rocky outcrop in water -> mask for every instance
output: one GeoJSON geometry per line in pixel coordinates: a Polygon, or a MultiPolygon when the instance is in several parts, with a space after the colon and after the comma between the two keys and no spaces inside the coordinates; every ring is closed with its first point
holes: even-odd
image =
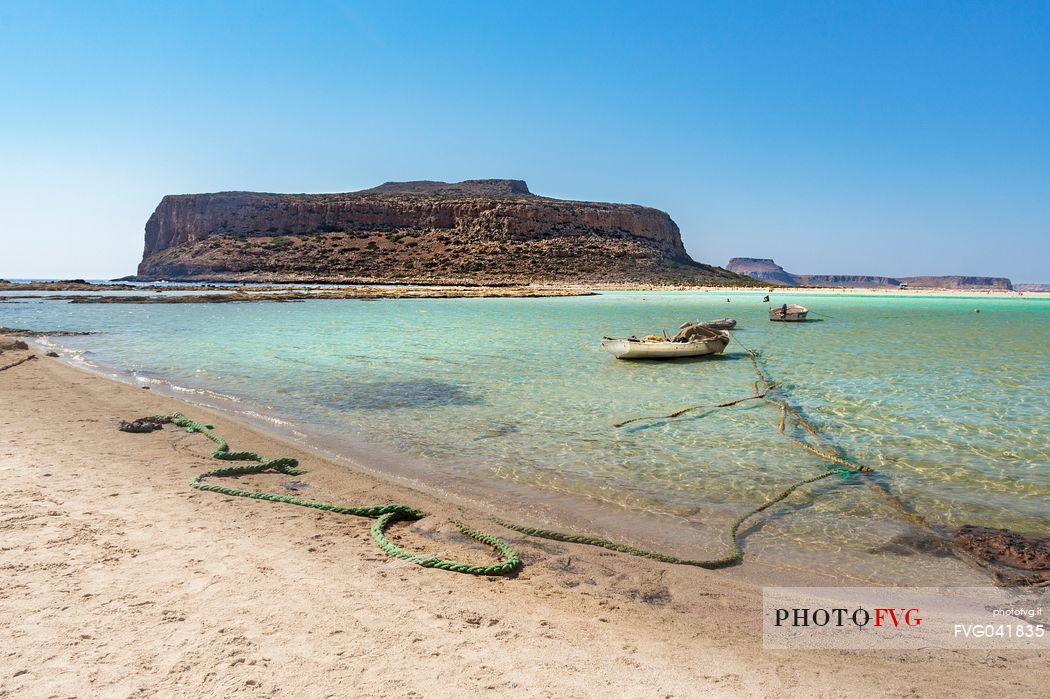
{"type": "Polygon", "coordinates": [[[822,286],[860,288],[899,288],[902,284],[912,288],[966,289],[982,290],[1012,290],[1013,286],[1008,278],[961,276],[945,276],[893,277],[858,275],[818,275],[789,273],[771,259],[753,258],[732,258],[727,265],[728,270],[763,281],[790,286],[822,286]]]}
{"type": "Polygon", "coordinates": [[[531,194],[525,182],[518,180],[473,180],[454,184],[428,181],[388,183],[372,189],[346,194],[271,194],[235,192],[164,197],[146,225],[145,249],[137,280],[176,279],[256,281],[360,281],[474,283],[586,282],[679,283],[688,284],[739,283],[741,278],[723,269],[694,262],[686,252],[677,226],[665,212],[641,206],[552,199],[531,194]]]}

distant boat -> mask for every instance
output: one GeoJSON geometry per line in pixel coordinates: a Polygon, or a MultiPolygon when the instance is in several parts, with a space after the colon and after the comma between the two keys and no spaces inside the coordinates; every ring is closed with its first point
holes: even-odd
{"type": "Polygon", "coordinates": [[[602,337],[601,348],[619,359],[668,359],[699,356],[722,353],[730,341],[730,336],[727,332],[709,328],[697,323],[687,324],[671,339],[666,336],[650,335],[640,340],[634,337],[626,338],[602,337]]]}
{"type": "Polygon", "coordinates": [[[785,304],[781,306],[769,309],[769,320],[780,322],[798,322],[806,320],[809,309],[803,306],[795,304],[785,304]]]}
{"type": "MultiPolygon", "coordinates": [[[[723,318],[718,320],[702,321],[698,324],[708,328],[720,330],[727,330],[732,329],[736,326],[737,322],[734,318],[723,318]]],[[[686,323],[681,326],[681,328],[685,328],[690,323],[686,323]]]]}

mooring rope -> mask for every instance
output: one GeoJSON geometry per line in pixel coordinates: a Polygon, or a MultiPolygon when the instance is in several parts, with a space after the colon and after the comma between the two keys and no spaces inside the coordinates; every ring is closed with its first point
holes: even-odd
{"type": "Polygon", "coordinates": [[[120,429],[129,432],[151,432],[167,422],[182,427],[189,433],[200,433],[217,445],[211,456],[217,459],[228,461],[255,461],[253,465],[238,465],[219,468],[199,474],[189,484],[196,489],[236,497],[242,497],[301,506],[338,514],[375,518],[371,528],[371,539],[388,555],[409,561],[421,566],[474,575],[487,576],[508,575],[520,566],[520,558],[511,546],[496,536],[468,527],[460,522],[453,522],[463,535],[494,549],[503,560],[491,565],[473,565],[428,555],[413,553],[398,546],[386,537],[386,531],[395,523],[401,521],[417,521],[426,516],[424,512],[403,504],[389,504],[369,506],[344,506],[262,491],[252,491],[206,482],[209,478],[227,478],[271,472],[294,476],[302,473],[295,458],[287,457],[270,459],[251,451],[230,451],[227,441],[213,431],[213,426],[177,414],[142,418],[130,423],[122,421],[120,429]]]}
{"type": "MultiPolygon", "coordinates": [[[[739,531],[744,522],[787,498],[799,488],[838,474],[844,478],[857,474],[862,482],[913,524],[949,544],[956,555],[993,573],[999,583],[1003,564],[966,551],[947,534],[938,531],[904,504],[886,485],[872,478],[874,470],[850,457],[776,391],[782,384],[770,379],[759,363],[759,352],[745,346],[758,380],[752,383],[753,396],[708,406],[693,406],[664,416],[635,418],[615,424],[619,427],[644,419],[672,419],[697,409],[730,407],[749,400],[763,400],[779,407],[778,431],[796,445],[839,467],[793,483],[735,519],[727,529],[725,537],[730,553],[714,559],[689,559],[589,535],[568,533],[526,526],[499,519],[495,522],[508,529],[539,538],[590,545],[666,563],[712,569],[726,568],[743,562],[743,550],[739,531]],[[788,416],[825,448],[818,448],[788,433],[786,424],[788,416]]],[[[495,536],[454,522],[463,535],[493,548],[505,560],[486,566],[478,566],[407,551],[387,539],[386,532],[397,521],[417,521],[427,515],[402,503],[359,507],[343,506],[261,491],[249,491],[207,482],[209,478],[235,477],[266,472],[300,475],[297,459],[287,457],[269,459],[250,451],[232,452],[223,438],[213,432],[213,426],[176,415],[141,418],[132,423],[122,422],[120,429],[130,432],[148,432],[162,428],[163,423],[171,423],[185,428],[187,432],[199,432],[217,445],[211,456],[226,461],[255,461],[252,465],[227,466],[202,473],[192,479],[191,486],[200,490],[234,496],[291,504],[336,513],[376,518],[370,530],[373,540],[387,554],[422,566],[475,575],[507,575],[522,565],[519,556],[506,542],[495,536]]],[[[1,370],[34,358],[30,356],[1,370]]],[[[1048,585],[1047,581],[1023,584],[1048,585]]]]}
{"type": "Polygon", "coordinates": [[[760,393],[756,389],[754,395],[723,403],[710,405],[703,404],[688,407],[663,416],[645,416],[633,418],[618,423],[614,423],[614,427],[619,428],[634,422],[645,420],[672,419],[676,418],[693,411],[705,408],[709,409],[730,407],[743,402],[764,398],[775,386],[770,386],[767,390],[760,393]]]}
{"type": "Polygon", "coordinates": [[[738,530],[745,521],[788,497],[800,487],[836,475],[849,476],[848,469],[832,469],[813,477],[792,484],[758,506],[739,516],[727,530],[726,541],[732,551],[724,557],[712,559],[689,559],[637,547],[598,537],[586,535],[572,534],[520,525],[498,519],[494,521],[502,526],[531,536],[559,541],[596,546],[619,552],[672,564],[691,566],[713,570],[734,566],[743,562],[743,550],[738,537],[738,530]]]}
{"type": "MultiPolygon", "coordinates": [[[[847,477],[853,473],[858,473],[863,477],[875,470],[850,459],[817,430],[807,419],[774,392],[781,384],[770,379],[758,364],[758,353],[731,334],[732,338],[745,348],[758,378],[752,385],[753,395],[723,403],[691,406],[663,416],[645,416],[614,423],[617,428],[642,420],[674,419],[693,411],[705,408],[710,409],[731,407],[750,400],[763,400],[780,406],[779,432],[798,446],[829,462],[841,466],[792,484],[756,507],[739,516],[729,527],[726,538],[732,552],[721,558],[706,560],[693,560],[640,548],[602,538],[523,526],[500,520],[496,522],[510,529],[541,538],[591,545],[669,563],[715,569],[737,565],[743,561],[743,550],[738,537],[739,528],[747,520],[786,498],[799,488],[837,474],[847,477]],[[807,431],[837,453],[817,448],[789,434],[786,428],[786,419],[789,414],[807,431]]],[[[932,531],[922,518],[912,512],[882,486],[865,477],[867,484],[879,491],[882,496],[896,505],[898,510],[920,525],[932,531]]]]}
{"type": "MultiPolygon", "coordinates": [[[[783,397],[765,397],[768,402],[780,406],[781,414],[778,430],[781,434],[798,446],[828,461],[841,464],[851,464],[861,475],[861,481],[870,490],[875,493],[896,511],[914,525],[941,539],[949,538],[929,524],[922,516],[912,510],[890,491],[888,486],[873,479],[870,475],[876,470],[860,463],[855,464],[840,448],[833,443],[783,397]],[[830,451],[818,449],[787,433],[785,423],[787,414],[791,416],[807,433],[827,446],[830,451]]],[[[759,380],[769,385],[774,383],[760,366],[758,361],[759,353],[744,346],[759,380]]]]}

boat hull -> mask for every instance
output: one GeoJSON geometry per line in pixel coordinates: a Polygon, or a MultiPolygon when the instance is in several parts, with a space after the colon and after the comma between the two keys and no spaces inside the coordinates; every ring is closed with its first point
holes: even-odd
{"type": "Polygon", "coordinates": [[[644,342],[619,338],[603,338],[601,342],[602,349],[608,352],[618,359],[630,360],[639,359],[670,359],[701,356],[720,353],[725,349],[729,342],[729,336],[725,335],[691,342],[644,342]]]}
{"type": "Polygon", "coordinates": [[[701,322],[700,325],[709,328],[719,330],[727,330],[735,328],[737,321],[732,318],[723,318],[718,320],[706,321],[701,322]]]}
{"type": "Polygon", "coordinates": [[[771,308],[769,311],[769,320],[775,322],[800,322],[805,321],[808,313],[808,309],[801,306],[792,305],[788,307],[786,314],[781,313],[782,307],[771,308]]]}
{"type": "Polygon", "coordinates": [[[688,326],[697,325],[715,330],[729,330],[735,328],[737,321],[732,318],[721,318],[723,319],[704,321],[687,321],[679,326],[680,331],[688,326]]]}
{"type": "Polygon", "coordinates": [[[790,314],[790,312],[787,316],[781,317],[780,316],[774,317],[770,317],[769,321],[778,322],[800,322],[806,320],[807,313],[790,314]]]}

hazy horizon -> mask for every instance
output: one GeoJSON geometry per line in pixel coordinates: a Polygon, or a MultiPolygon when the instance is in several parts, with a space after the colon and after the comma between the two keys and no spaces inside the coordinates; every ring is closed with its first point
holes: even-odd
{"type": "Polygon", "coordinates": [[[112,278],[133,274],[142,254],[144,224],[164,194],[226,191],[347,192],[401,180],[525,179],[534,193],[561,198],[641,204],[667,211],[680,227],[686,248],[696,261],[724,266],[732,256],[771,258],[791,273],[893,276],[952,275],[1009,277],[1014,282],[1050,282],[1050,41],[1050,6],[1044,3],[794,4],[769,3],[628,5],[535,3],[528,6],[322,3],[312,5],[190,2],[173,8],[121,2],[99,6],[13,1],[0,5],[0,77],[7,108],[0,113],[0,233],[5,243],[0,278],[112,278]]]}

